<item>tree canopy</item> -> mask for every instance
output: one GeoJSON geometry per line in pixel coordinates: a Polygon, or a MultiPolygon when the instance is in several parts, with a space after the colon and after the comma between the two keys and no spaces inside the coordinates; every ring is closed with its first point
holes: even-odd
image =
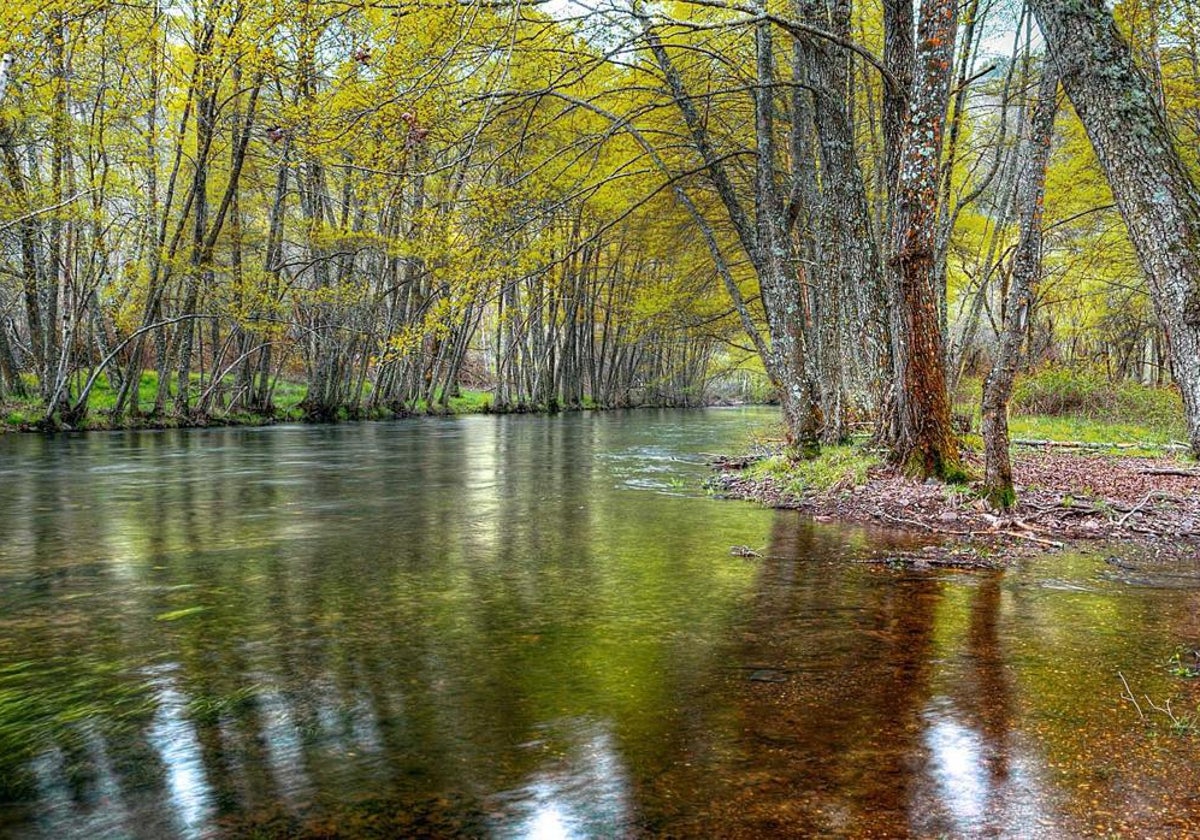
{"type": "Polygon", "coordinates": [[[138,5],[55,0],[5,6],[0,48],[0,399],[36,398],[45,426],[82,423],[102,389],[110,419],[270,412],[280,379],[305,382],[304,413],[314,419],[396,413],[445,402],[466,383],[488,388],[495,409],[699,403],[760,376],[783,406],[790,442],[804,455],[867,424],[910,472],[953,478],[959,471],[950,395],[999,363],[1016,370],[1054,363],[1181,389],[1194,448],[1200,454],[1199,264],[1195,259],[1200,88],[1200,21],[1191,5],[1126,0],[1115,7],[1032,0],[1027,9],[988,1],[777,2],[557,3],[452,0],[320,2],[209,0],[138,5]],[[1072,42],[1091,42],[1121,74],[1098,74],[1072,42]]]}

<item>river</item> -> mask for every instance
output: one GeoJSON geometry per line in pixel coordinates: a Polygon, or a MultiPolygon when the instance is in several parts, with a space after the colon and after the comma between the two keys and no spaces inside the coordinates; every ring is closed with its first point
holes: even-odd
{"type": "Polygon", "coordinates": [[[863,561],[919,546],[919,537],[824,523],[705,495],[705,453],[739,451],[776,417],[768,408],[421,419],[370,424],[0,437],[0,836],[17,838],[434,837],[957,837],[1200,836],[1196,683],[1183,677],[1200,642],[1200,573],[1139,558],[1114,560],[1105,546],[1025,560],[1006,572],[921,571],[863,561]],[[763,557],[733,556],[731,546],[750,546],[763,557]],[[1124,697],[1123,677],[1146,718],[1124,697]]]}

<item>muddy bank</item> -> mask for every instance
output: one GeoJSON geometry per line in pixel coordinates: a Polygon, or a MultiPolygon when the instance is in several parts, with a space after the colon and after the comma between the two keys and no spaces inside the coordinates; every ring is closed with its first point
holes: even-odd
{"type": "MultiPolygon", "coordinates": [[[[1040,449],[1014,452],[1014,473],[1019,499],[1014,511],[1002,515],[990,510],[973,485],[956,486],[910,480],[888,466],[872,466],[861,483],[846,481],[824,490],[796,493],[774,474],[753,469],[756,457],[720,459],[708,486],[721,496],[758,502],[771,507],[802,510],[820,521],[844,521],[887,525],[945,537],[941,545],[916,556],[915,561],[955,565],[991,564],[1031,552],[1063,548],[1069,543],[1096,541],[1126,544],[1141,554],[1200,558],[1200,466],[1168,457],[1124,457],[1040,449]]],[[[968,454],[967,460],[974,472],[983,473],[978,459],[968,454]]]]}

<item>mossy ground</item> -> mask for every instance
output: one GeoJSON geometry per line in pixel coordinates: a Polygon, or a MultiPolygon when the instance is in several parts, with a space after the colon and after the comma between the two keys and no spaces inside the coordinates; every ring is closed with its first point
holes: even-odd
{"type": "Polygon", "coordinates": [[[858,486],[866,483],[869,469],[882,463],[878,454],[857,445],[825,446],[816,457],[808,459],[793,459],[783,455],[775,455],[756,462],[746,471],[750,478],[770,477],[788,492],[798,496],[829,492],[858,486]]]}

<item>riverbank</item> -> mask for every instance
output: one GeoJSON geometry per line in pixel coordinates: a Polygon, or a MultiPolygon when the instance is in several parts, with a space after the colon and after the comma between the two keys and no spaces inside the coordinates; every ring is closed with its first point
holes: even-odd
{"type": "MultiPolygon", "coordinates": [[[[777,508],[802,510],[820,521],[869,523],[911,530],[943,538],[940,545],[905,560],[948,565],[995,565],[1032,552],[1058,549],[1084,542],[1119,542],[1157,556],[1200,557],[1200,466],[1171,455],[1133,455],[1092,452],[1051,444],[1014,448],[1014,473],[1019,499],[1013,511],[1002,515],[990,510],[973,484],[951,485],[907,479],[867,450],[843,447],[823,456],[826,464],[792,466],[778,456],[764,455],[717,460],[709,488],[717,494],[777,508]]],[[[983,472],[979,456],[969,452],[966,459],[974,472],[983,472]]]]}
{"type": "MultiPolygon", "coordinates": [[[[308,415],[303,403],[307,388],[301,382],[281,381],[276,386],[272,410],[265,412],[215,410],[204,412],[196,411],[183,415],[171,411],[114,417],[111,410],[115,398],[102,378],[84,417],[73,422],[57,419],[47,424],[43,417],[43,408],[36,397],[0,400],[0,435],[9,432],[37,432],[41,433],[95,431],[152,430],[216,427],[256,427],[281,423],[386,421],[421,416],[456,416],[460,415],[550,413],[567,410],[594,410],[600,407],[593,404],[564,407],[517,405],[497,408],[490,390],[464,388],[445,403],[427,404],[424,400],[407,407],[343,407],[331,418],[317,419],[308,415]]],[[[157,382],[153,373],[146,373],[141,384],[140,405],[154,403],[157,382]]]]}
{"type": "MultiPolygon", "coordinates": [[[[148,413],[114,419],[110,411],[103,408],[90,410],[83,420],[72,423],[59,420],[46,424],[33,401],[8,401],[0,403],[0,434],[24,432],[48,433],[63,432],[153,430],[219,427],[255,427],[286,423],[327,423],[385,421],[417,417],[447,417],[468,415],[549,414],[571,411],[598,411],[619,408],[669,408],[686,406],[665,406],[652,404],[604,407],[588,402],[582,405],[554,406],[520,404],[503,407],[494,406],[491,391],[463,389],[459,396],[451,397],[446,404],[427,405],[423,400],[411,408],[392,409],[384,407],[340,410],[334,418],[319,419],[308,416],[302,406],[303,386],[297,386],[294,394],[268,413],[214,411],[210,413],[194,412],[188,415],[148,413]]],[[[715,401],[698,407],[729,407],[743,404],[724,401],[715,401]]]]}

